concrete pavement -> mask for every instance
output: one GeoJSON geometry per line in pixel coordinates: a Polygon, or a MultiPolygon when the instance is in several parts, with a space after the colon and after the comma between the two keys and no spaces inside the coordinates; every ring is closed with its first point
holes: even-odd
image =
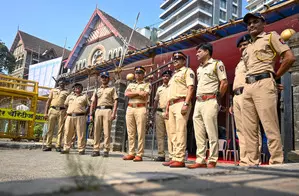
{"type": "Polygon", "coordinates": [[[98,157],[94,158],[90,156],[91,151],[87,151],[87,155],[80,156],[74,151],[69,155],[62,155],[56,152],[43,152],[39,149],[33,150],[26,149],[14,150],[0,149],[0,155],[1,159],[0,164],[0,195],[97,195],[101,194],[108,195],[241,195],[299,195],[299,164],[287,164],[279,166],[266,166],[255,168],[243,168],[225,164],[221,164],[215,169],[201,169],[189,170],[185,168],[180,168],[172,169],[161,165],[161,163],[154,162],[147,158],[143,162],[137,163],[130,161],[121,161],[122,153],[112,153],[109,158],[98,157]]]}

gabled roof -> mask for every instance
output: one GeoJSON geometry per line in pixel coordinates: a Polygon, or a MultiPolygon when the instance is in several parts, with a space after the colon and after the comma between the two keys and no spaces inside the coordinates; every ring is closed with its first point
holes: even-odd
{"type": "MultiPolygon", "coordinates": [[[[132,30],[133,29],[122,23],[108,14],[99,9],[96,9],[92,15],[88,23],[79,38],[71,53],[69,58],[65,66],[66,67],[71,68],[73,65],[85,43],[96,24],[99,19],[101,19],[106,26],[111,32],[113,35],[121,39],[129,39],[132,30]]],[[[135,31],[129,44],[130,47],[134,49],[141,49],[147,46],[153,45],[152,44],[152,42],[148,39],[136,31],[135,31]]]]}
{"type": "MultiPolygon", "coordinates": [[[[11,47],[10,51],[11,51],[15,48],[19,41],[20,39],[23,42],[25,50],[28,50],[33,51],[37,53],[43,54],[46,50],[48,51],[53,50],[54,52],[57,56],[58,57],[62,56],[63,52],[63,48],[59,46],[44,40],[19,30],[11,47]]],[[[72,52],[66,49],[65,48],[64,57],[64,58],[69,56],[70,52],[72,52]]]]}

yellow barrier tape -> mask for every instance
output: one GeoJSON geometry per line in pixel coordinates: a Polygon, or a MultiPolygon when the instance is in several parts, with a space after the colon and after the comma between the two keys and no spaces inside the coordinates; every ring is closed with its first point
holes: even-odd
{"type": "MultiPolygon", "coordinates": [[[[15,109],[0,108],[0,119],[20,120],[23,121],[32,121],[33,119],[34,112],[29,111],[13,110],[15,109]]],[[[46,122],[43,114],[36,114],[36,118],[35,122],[46,122]]]]}

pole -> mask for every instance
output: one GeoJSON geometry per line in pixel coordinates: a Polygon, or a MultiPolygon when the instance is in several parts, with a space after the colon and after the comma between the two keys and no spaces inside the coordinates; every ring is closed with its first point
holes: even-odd
{"type": "Polygon", "coordinates": [[[119,67],[123,65],[122,64],[123,62],[128,48],[132,37],[135,30],[136,30],[136,26],[139,18],[140,12],[139,12],[136,18],[136,20],[130,36],[128,41],[127,43],[125,39],[124,41],[123,50],[122,58],[121,58],[119,63],[119,67]]]}
{"type": "MultiPolygon", "coordinates": [[[[62,55],[62,59],[61,66],[62,64],[62,63],[64,59],[65,48],[66,46],[67,41],[67,37],[66,37],[63,50],[62,55]]],[[[62,65],[60,72],[60,76],[62,73],[64,68],[63,67],[62,65]]]]}
{"type": "MultiPolygon", "coordinates": [[[[230,115],[231,117],[232,133],[233,142],[234,158],[234,164],[237,165],[236,154],[236,144],[235,131],[234,133],[235,127],[234,122],[234,118],[233,114],[230,115]]],[[[232,98],[230,95],[230,103],[231,107],[233,106],[232,102],[232,98]]]]}

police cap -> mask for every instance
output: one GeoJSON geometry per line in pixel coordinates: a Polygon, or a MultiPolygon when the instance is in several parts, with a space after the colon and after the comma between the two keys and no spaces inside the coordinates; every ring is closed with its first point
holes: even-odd
{"type": "Polygon", "coordinates": [[[134,68],[135,72],[136,73],[145,73],[145,68],[141,66],[137,66],[134,68]]]}
{"type": "Polygon", "coordinates": [[[167,70],[163,72],[162,75],[162,76],[167,75],[169,75],[171,77],[172,75],[172,71],[171,70],[167,70]]]}
{"type": "Polygon", "coordinates": [[[251,40],[251,36],[248,34],[246,34],[244,35],[239,38],[238,39],[236,43],[236,46],[239,47],[239,46],[242,42],[249,41],[251,40]]]}
{"type": "Polygon", "coordinates": [[[109,72],[107,71],[103,72],[100,73],[100,77],[105,77],[109,78],[109,72]]]}
{"type": "Polygon", "coordinates": [[[187,58],[187,57],[184,53],[180,52],[174,52],[173,54],[173,58],[176,59],[182,59],[186,60],[187,58]]]}
{"type": "Polygon", "coordinates": [[[256,18],[260,19],[264,21],[265,21],[265,18],[259,13],[248,13],[244,16],[243,20],[247,25],[249,18],[253,17],[256,18]]]}

